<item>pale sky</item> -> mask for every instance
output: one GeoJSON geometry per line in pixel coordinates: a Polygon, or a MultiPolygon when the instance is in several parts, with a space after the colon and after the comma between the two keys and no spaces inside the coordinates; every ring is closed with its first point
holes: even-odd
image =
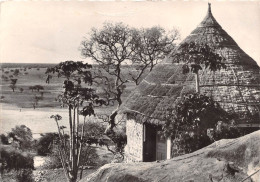
{"type": "MultiPolygon", "coordinates": [[[[79,2],[61,2],[48,1],[36,2],[5,2],[1,3],[0,15],[0,58],[1,62],[37,63],[57,63],[68,60],[82,60],[79,49],[80,43],[92,27],[100,27],[105,21],[114,22],[123,22],[131,26],[138,27],[150,27],[159,25],[168,30],[174,27],[180,30],[182,40],[201,22],[206,15],[208,6],[207,1],[180,2],[79,2]]],[[[260,2],[238,1],[233,2],[211,1],[212,5],[212,12],[214,17],[226,32],[237,42],[240,47],[256,61],[260,64],[260,2]]]]}

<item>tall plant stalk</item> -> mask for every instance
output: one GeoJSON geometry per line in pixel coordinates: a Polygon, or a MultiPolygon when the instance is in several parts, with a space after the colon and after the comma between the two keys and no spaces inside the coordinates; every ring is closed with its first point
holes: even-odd
{"type": "Polygon", "coordinates": [[[86,122],[86,117],[89,116],[94,115],[94,106],[102,105],[105,102],[97,96],[95,92],[92,88],[84,87],[81,83],[81,79],[87,84],[91,85],[93,81],[92,76],[90,70],[92,67],[88,63],[84,64],[81,62],[67,61],[61,63],[54,67],[47,70],[45,74],[56,74],[60,77],[65,77],[63,89],[65,90],[59,95],[59,100],[64,107],[65,104],[68,108],[69,121],[69,141],[67,141],[66,137],[64,133],[64,127],[59,125],[59,121],[63,118],[59,115],[52,115],[51,118],[54,118],[57,125],[59,135],[58,148],[62,166],[68,182],[76,182],[78,177],[78,172],[80,168],[84,168],[80,164],[82,152],[82,147],[86,142],[84,138],[84,130],[86,122]],[[83,115],[84,119],[81,132],[79,129],[80,123],[79,114],[83,115]],[[76,79],[77,83],[71,81],[76,79]],[[69,142],[69,146],[65,143],[69,142]]]}

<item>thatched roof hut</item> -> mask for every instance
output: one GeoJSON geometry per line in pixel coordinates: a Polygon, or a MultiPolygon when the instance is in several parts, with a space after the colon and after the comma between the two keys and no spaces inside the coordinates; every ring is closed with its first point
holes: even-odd
{"type": "MultiPolygon", "coordinates": [[[[259,113],[260,105],[260,76],[259,67],[255,61],[241,49],[228,33],[220,26],[212,14],[210,4],[209,5],[207,14],[204,19],[198,26],[181,44],[185,42],[206,43],[216,50],[220,54],[225,57],[227,69],[214,72],[205,69],[200,72],[200,92],[211,96],[222,105],[223,108],[228,111],[234,111],[240,114],[241,118],[245,117],[245,113],[259,113]]],[[[185,74],[182,73],[182,64],[173,64],[173,60],[169,57],[155,67],[153,71],[146,77],[124,103],[122,108],[130,115],[134,116],[136,122],[143,123],[162,124],[168,108],[171,108],[176,99],[187,93],[195,92],[195,82],[193,73],[185,74]]]]}

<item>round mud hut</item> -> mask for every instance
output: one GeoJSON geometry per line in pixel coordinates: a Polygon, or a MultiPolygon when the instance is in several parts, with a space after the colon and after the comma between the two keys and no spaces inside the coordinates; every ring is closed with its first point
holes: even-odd
{"type": "MultiPolygon", "coordinates": [[[[129,160],[134,161],[152,161],[170,158],[171,143],[168,139],[162,140],[157,135],[157,130],[155,126],[159,126],[163,124],[167,108],[171,107],[176,100],[186,94],[195,92],[195,79],[193,73],[182,74],[182,64],[173,63],[172,58],[167,58],[157,65],[130,95],[122,107],[127,116],[126,126],[127,140],[126,155],[129,160]]],[[[193,42],[200,44],[207,44],[212,47],[221,55],[225,58],[226,69],[222,69],[214,72],[206,69],[201,70],[199,74],[200,80],[200,93],[213,97],[215,101],[219,102],[223,109],[229,112],[234,112],[238,114],[240,119],[238,122],[239,127],[249,127],[258,128],[260,124],[259,118],[249,122],[247,119],[248,114],[259,116],[260,104],[260,69],[256,62],[240,48],[236,42],[232,38],[220,25],[212,15],[210,3],[209,5],[207,15],[197,27],[181,44],[193,42]]]]}

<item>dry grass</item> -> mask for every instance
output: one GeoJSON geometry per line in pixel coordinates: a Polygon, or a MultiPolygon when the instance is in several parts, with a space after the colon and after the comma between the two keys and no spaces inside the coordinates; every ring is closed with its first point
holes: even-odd
{"type": "MultiPolygon", "coordinates": [[[[57,130],[54,121],[50,119],[50,115],[59,114],[63,117],[61,124],[68,127],[68,116],[66,108],[61,108],[59,102],[55,101],[55,99],[59,93],[63,90],[63,78],[53,77],[49,84],[45,83],[46,77],[45,72],[47,68],[40,68],[39,70],[36,68],[26,69],[26,71],[20,69],[20,74],[16,77],[18,80],[16,85],[17,89],[13,93],[10,87],[9,89],[10,81],[1,80],[1,96],[5,97],[0,100],[2,114],[0,124],[1,132],[6,132],[17,125],[25,124],[27,126],[32,129],[33,133],[50,132],[56,132],[57,130]],[[33,104],[35,101],[34,99],[35,95],[39,97],[41,96],[40,92],[34,91],[33,92],[28,88],[35,85],[42,85],[44,88],[43,93],[43,98],[39,100],[38,104],[34,110],[33,108],[33,104]],[[25,90],[23,92],[19,92],[19,88],[23,88],[25,90]],[[29,74],[24,74],[26,72],[29,74]]],[[[116,105],[112,106],[105,106],[96,108],[95,112],[98,114],[109,114],[115,109],[116,105]]],[[[124,94],[123,95],[123,101],[130,94],[135,87],[133,83],[128,83],[124,94]]],[[[9,74],[3,73],[3,70],[0,70],[0,74],[9,75],[13,74],[10,70],[16,69],[15,65],[11,65],[13,68],[4,68],[4,72],[9,70],[9,74]]]]}

